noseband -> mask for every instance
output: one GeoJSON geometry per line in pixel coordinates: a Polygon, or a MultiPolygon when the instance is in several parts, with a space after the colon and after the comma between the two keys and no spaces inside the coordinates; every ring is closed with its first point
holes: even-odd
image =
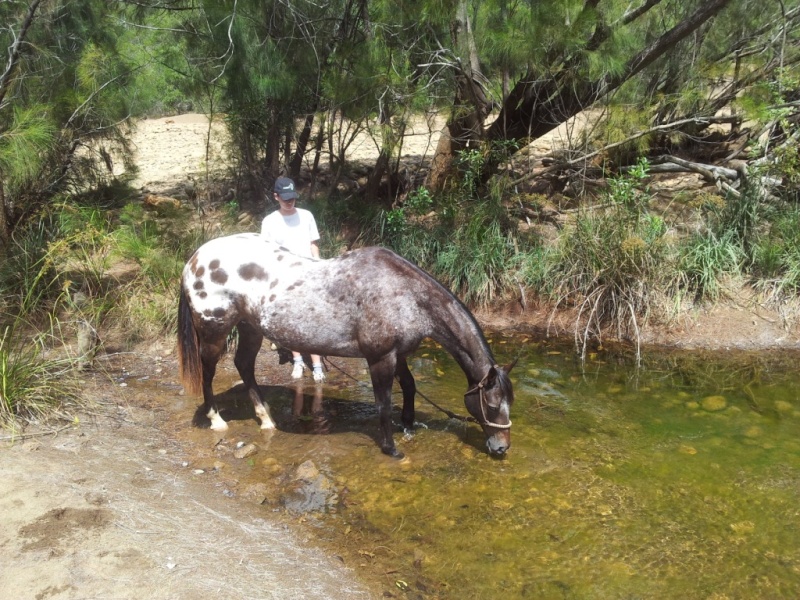
{"type": "MultiPolygon", "coordinates": [[[[465,393],[465,397],[470,394],[478,391],[479,395],[479,404],[483,421],[481,425],[487,426],[499,429],[510,429],[512,424],[510,418],[508,424],[498,424],[490,422],[486,417],[485,408],[488,403],[486,399],[485,385],[488,380],[490,371],[488,372],[479,383],[465,393]]],[[[494,369],[501,369],[500,365],[494,365],[494,369]]]]}

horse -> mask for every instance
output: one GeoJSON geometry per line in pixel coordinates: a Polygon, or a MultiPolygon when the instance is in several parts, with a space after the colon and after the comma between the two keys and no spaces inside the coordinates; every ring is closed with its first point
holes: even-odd
{"type": "Polygon", "coordinates": [[[252,402],[262,430],[276,427],[255,378],[255,361],[264,336],[276,344],[304,353],[343,357],[361,357],[367,360],[379,417],[379,442],[382,453],[401,458],[392,437],[391,396],[394,376],[398,378],[403,397],[401,420],[406,431],[414,429],[416,384],[406,361],[425,337],[437,341],[455,358],[467,377],[468,388],[464,396],[465,407],[483,430],[489,455],[504,456],[510,446],[510,410],[514,396],[509,373],[514,364],[498,366],[482,332],[471,312],[433,276],[386,248],[366,246],[327,260],[301,257],[253,232],[216,238],[202,245],[187,262],[182,274],[178,313],[178,355],[180,376],[187,394],[204,396],[193,421],[196,426],[222,430],[228,427],[215,405],[212,384],[217,364],[234,326],[239,330],[234,362],[252,402]]]}

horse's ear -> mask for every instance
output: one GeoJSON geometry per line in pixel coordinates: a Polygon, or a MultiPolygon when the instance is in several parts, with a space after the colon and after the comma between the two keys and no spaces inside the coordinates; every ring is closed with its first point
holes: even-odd
{"type": "Polygon", "coordinates": [[[518,361],[519,357],[517,357],[510,363],[502,367],[502,369],[507,373],[505,374],[509,374],[514,367],[518,361]]]}

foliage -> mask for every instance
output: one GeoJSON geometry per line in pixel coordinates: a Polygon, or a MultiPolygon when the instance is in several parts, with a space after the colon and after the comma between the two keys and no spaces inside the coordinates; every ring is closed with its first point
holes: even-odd
{"type": "Polygon", "coordinates": [[[126,163],[130,153],[123,132],[124,121],[130,115],[128,87],[135,67],[118,53],[116,44],[121,30],[118,7],[100,0],[60,0],[38,4],[31,16],[29,29],[22,26],[31,3],[0,2],[0,21],[7,25],[0,29],[0,42],[4,48],[20,47],[24,52],[12,53],[0,80],[0,198],[5,219],[0,219],[0,240],[5,241],[16,226],[32,218],[52,199],[65,190],[80,190],[109,177],[113,153],[126,163]]]}
{"type": "Polygon", "coordinates": [[[575,307],[579,313],[576,322],[576,341],[584,354],[590,336],[600,336],[606,326],[613,325],[621,335],[638,339],[640,322],[647,317],[668,273],[668,254],[664,236],[667,230],[662,218],[648,211],[649,194],[640,187],[647,174],[647,161],[640,161],[637,167],[628,174],[612,180],[606,206],[600,210],[579,212],[573,226],[561,236],[557,253],[550,257],[555,263],[549,270],[553,288],[550,293],[559,306],[575,307]]]}
{"type": "Polygon", "coordinates": [[[727,275],[738,274],[744,261],[744,253],[732,230],[724,231],[720,237],[712,229],[701,233],[696,233],[680,244],[678,252],[677,271],[673,284],[677,286],[677,290],[684,289],[692,295],[695,301],[717,300],[722,292],[722,279],[727,275]]]}
{"type": "Polygon", "coordinates": [[[16,430],[20,421],[31,421],[46,417],[70,401],[77,401],[79,389],[71,373],[72,362],[68,359],[52,359],[46,357],[41,338],[37,335],[33,338],[22,333],[23,321],[17,320],[10,325],[5,325],[0,332],[0,428],[16,430]]]}
{"type": "Polygon", "coordinates": [[[770,225],[768,233],[760,241],[755,250],[753,264],[753,275],[756,282],[756,286],[778,301],[788,298],[796,298],[800,292],[800,211],[796,205],[784,208],[770,225]]]}

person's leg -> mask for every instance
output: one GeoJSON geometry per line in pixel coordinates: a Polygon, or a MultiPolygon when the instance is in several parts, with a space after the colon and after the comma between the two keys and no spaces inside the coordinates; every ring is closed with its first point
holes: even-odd
{"type": "Polygon", "coordinates": [[[298,379],[302,378],[304,369],[304,365],[302,356],[299,352],[292,351],[293,361],[293,368],[291,376],[294,379],[298,379]]]}
{"type": "Polygon", "coordinates": [[[321,361],[321,357],[318,355],[313,355],[312,353],[311,358],[312,359],[313,375],[314,381],[318,383],[324,382],[325,378],[325,375],[321,361]]]}

